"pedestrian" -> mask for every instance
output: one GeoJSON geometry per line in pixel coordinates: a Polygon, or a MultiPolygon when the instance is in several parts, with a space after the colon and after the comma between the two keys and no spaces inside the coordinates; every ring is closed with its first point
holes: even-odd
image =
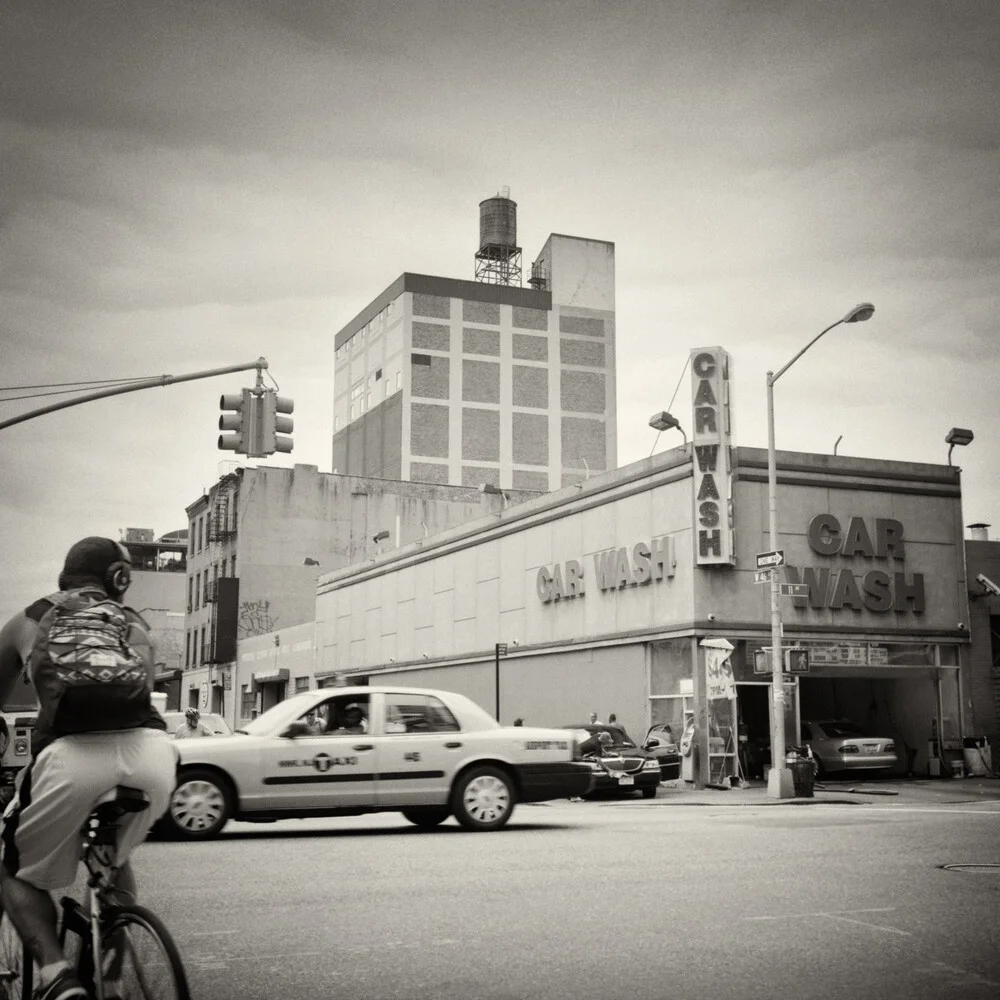
{"type": "Polygon", "coordinates": [[[524,723],[523,717],[517,717],[513,722],[513,726],[518,727],[522,727],[524,723]]]}
{"type": "MultiPolygon", "coordinates": [[[[18,774],[15,796],[4,814],[0,831],[0,892],[2,907],[32,955],[39,983],[34,1000],[84,1000],[88,995],[64,954],[57,933],[57,914],[49,893],[73,884],[80,861],[80,830],[101,795],[121,784],[144,791],[150,806],[121,820],[118,847],[119,867],[113,877],[112,901],[135,903],[137,891],[129,855],[165,811],[175,784],[178,750],[166,736],[166,723],[151,701],[156,658],[144,619],[122,601],[131,579],[131,557],[126,547],[110,539],[92,536],[75,543],[67,553],[56,592],[27,606],[0,629],[0,703],[4,703],[24,671],[39,700],[31,760],[18,774]]],[[[121,955],[113,945],[106,957],[105,996],[121,996],[121,955]]]]}
{"type": "Polygon", "coordinates": [[[608,721],[608,725],[612,726],[616,726],[620,727],[615,713],[610,713],[608,721]]]}
{"type": "Polygon", "coordinates": [[[589,719],[589,724],[594,725],[603,725],[596,711],[591,711],[589,719]]]}

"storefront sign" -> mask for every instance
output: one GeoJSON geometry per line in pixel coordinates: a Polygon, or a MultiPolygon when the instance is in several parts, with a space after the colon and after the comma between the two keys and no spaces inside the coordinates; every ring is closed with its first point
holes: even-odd
{"type": "Polygon", "coordinates": [[[919,614],[925,611],[924,576],[918,572],[908,575],[900,570],[871,569],[857,574],[854,567],[858,557],[900,565],[905,558],[904,527],[899,520],[878,517],[868,522],[860,516],[851,517],[845,529],[832,514],[821,514],[813,518],[808,527],[807,537],[810,548],[819,555],[837,557],[850,564],[799,568],[790,566],[785,568],[788,582],[807,584],[809,597],[792,598],[796,608],[828,608],[836,611],[844,609],[880,613],[909,611],[919,614]]]}
{"type": "Polygon", "coordinates": [[[693,349],[691,355],[693,406],[693,430],[692,434],[694,485],[695,564],[700,565],[732,564],[734,560],[731,531],[732,479],[730,456],[731,437],[730,384],[730,356],[720,347],[693,349]]]}
{"type": "Polygon", "coordinates": [[[725,640],[708,640],[701,643],[705,649],[706,671],[706,695],[708,700],[721,699],[734,699],[736,695],[735,681],[730,658],[733,647],[725,640]],[[708,641],[715,642],[724,642],[726,647],[706,646],[708,641]]]}
{"type": "MultiPolygon", "coordinates": [[[[667,536],[635,544],[630,548],[624,547],[607,550],[593,554],[593,568],[595,585],[602,592],[643,585],[674,576],[675,559],[673,537],[667,536]]],[[[536,588],[539,599],[543,603],[584,596],[586,592],[585,564],[579,560],[572,559],[565,562],[539,568],[536,579],[536,588]]]]}

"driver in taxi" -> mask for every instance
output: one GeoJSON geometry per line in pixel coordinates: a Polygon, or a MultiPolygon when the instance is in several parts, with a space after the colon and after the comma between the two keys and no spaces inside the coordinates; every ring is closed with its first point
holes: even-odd
{"type": "Polygon", "coordinates": [[[367,723],[361,706],[356,703],[350,703],[343,711],[342,717],[338,725],[336,713],[331,709],[330,716],[330,727],[327,732],[333,734],[361,734],[367,732],[367,723]]]}

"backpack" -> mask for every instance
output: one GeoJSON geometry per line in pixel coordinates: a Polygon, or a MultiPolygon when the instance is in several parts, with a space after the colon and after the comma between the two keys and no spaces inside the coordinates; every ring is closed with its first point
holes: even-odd
{"type": "Polygon", "coordinates": [[[140,728],[150,716],[151,704],[146,660],[129,640],[131,629],[144,630],[140,624],[126,615],[126,609],[97,590],[73,590],[52,595],[46,599],[54,605],[42,615],[29,661],[28,672],[39,700],[38,731],[48,739],[78,733],[140,728]]]}

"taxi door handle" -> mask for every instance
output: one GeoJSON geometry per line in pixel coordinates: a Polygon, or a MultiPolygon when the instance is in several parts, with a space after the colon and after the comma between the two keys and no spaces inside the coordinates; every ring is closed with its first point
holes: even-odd
{"type": "Polygon", "coordinates": [[[463,747],[461,742],[457,742],[451,741],[453,742],[446,742],[445,747],[449,749],[455,749],[463,747]]]}
{"type": "Polygon", "coordinates": [[[365,751],[374,749],[374,745],[368,744],[360,744],[353,747],[354,751],[365,751]]]}

